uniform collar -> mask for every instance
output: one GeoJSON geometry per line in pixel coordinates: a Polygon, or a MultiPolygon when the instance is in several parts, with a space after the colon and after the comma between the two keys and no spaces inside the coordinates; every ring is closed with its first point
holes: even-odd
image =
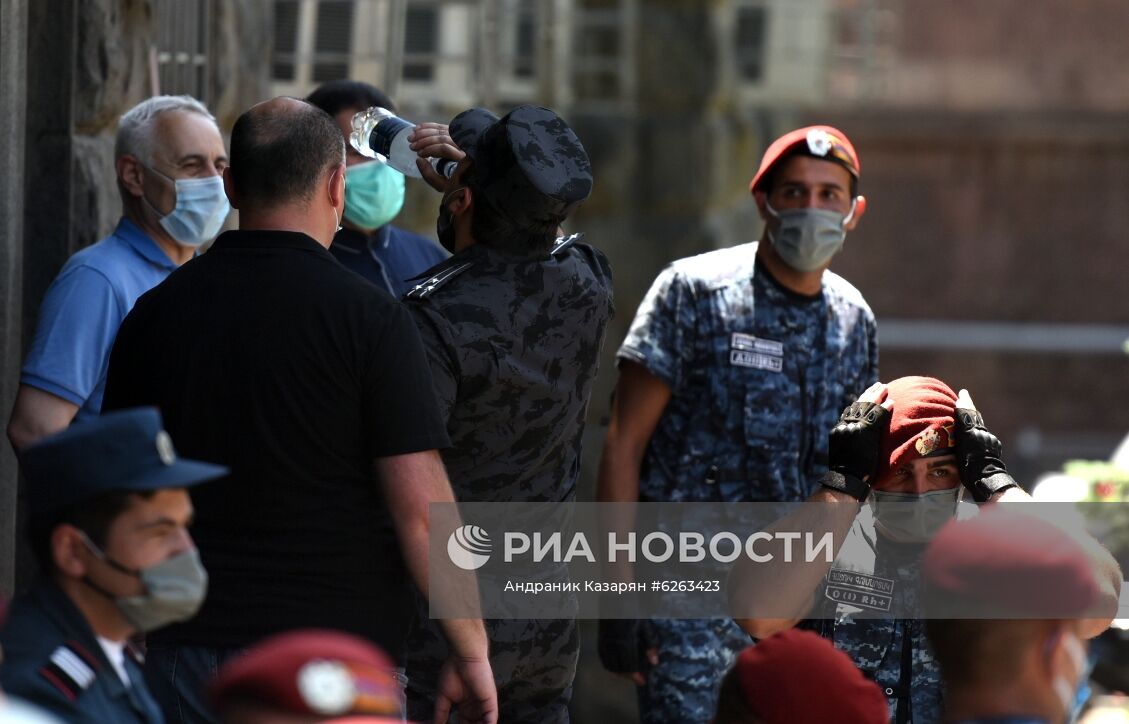
{"type": "Polygon", "coordinates": [[[76,652],[95,672],[109,694],[115,698],[126,697],[133,703],[130,692],[143,677],[141,671],[132,655],[132,651],[127,651],[124,663],[127,673],[134,687],[126,686],[113,668],[89,623],[77,607],[55,581],[48,578],[42,581],[33,592],[35,605],[64,632],[66,645],[76,652]]]}
{"type": "Polygon", "coordinates": [[[175,270],[177,266],[152,238],[138,227],[132,220],[122,216],[116,228],[114,234],[122,239],[136,252],[144,258],[157,266],[170,270],[175,270]]]}

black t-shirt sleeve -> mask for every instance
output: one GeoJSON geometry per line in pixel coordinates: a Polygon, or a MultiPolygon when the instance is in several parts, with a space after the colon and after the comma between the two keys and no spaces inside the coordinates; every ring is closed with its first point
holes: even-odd
{"type": "Polygon", "coordinates": [[[427,358],[419,333],[407,310],[398,303],[388,307],[388,320],[371,356],[372,361],[363,382],[363,392],[367,413],[366,418],[371,421],[369,436],[371,452],[374,457],[384,457],[447,447],[451,445],[446,430],[445,419],[437,402],[427,358]]]}
{"type": "Polygon", "coordinates": [[[137,312],[131,311],[124,319],[118,331],[109,356],[106,381],[101,409],[102,412],[132,407],[140,404],[135,400],[137,393],[131,386],[131,382],[141,379],[133,369],[135,363],[132,340],[135,335],[137,312]]]}

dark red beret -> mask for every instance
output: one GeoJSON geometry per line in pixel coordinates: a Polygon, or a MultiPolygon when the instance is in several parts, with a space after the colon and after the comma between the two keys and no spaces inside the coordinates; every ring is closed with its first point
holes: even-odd
{"type": "Polygon", "coordinates": [[[875,480],[881,480],[886,474],[917,458],[954,452],[954,436],[956,393],[942,381],[930,377],[910,376],[896,379],[887,384],[889,399],[894,400],[889,429],[883,441],[883,450],[875,480]]]}
{"type": "Polygon", "coordinates": [[[932,541],[923,558],[923,573],[927,588],[927,610],[933,605],[930,616],[976,618],[1072,618],[1084,613],[1097,599],[1099,591],[1094,570],[1082,546],[1062,529],[1048,521],[1015,509],[1036,502],[986,505],[977,516],[967,520],[955,520],[946,524],[932,541]]]}
{"type": "Polygon", "coordinates": [[[837,649],[827,640],[809,631],[790,629],[765,639],[741,652],[737,659],[736,668],[742,692],[749,708],[766,724],[792,724],[796,722],[836,722],[840,724],[887,724],[889,717],[886,699],[876,684],[865,678],[847,655],[837,649]],[[813,689],[818,689],[818,695],[813,695],[813,689]]]}
{"type": "Polygon", "coordinates": [[[816,125],[793,130],[774,141],[765,152],[759,168],[750,183],[750,192],[761,190],[772,170],[780,161],[796,153],[815,157],[838,163],[848,170],[857,179],[861,170],[857,154],[846,135],[834,127],[822,125],[816,125]]]}
{"type": "Polygon", "coordinates": [[[224,702],[235,699],[261,701],[265,707],[297,713],[337,717],[355,714],[379,715],[399,719],[402,715],[399,686],[394,678],[394,665],[387,655],[367,641],[336,631],[308,629],[284,633],[265,639],[243,655],[224,664],[210,689],[210,697],[215,708],[222,708],[224,702]]]}

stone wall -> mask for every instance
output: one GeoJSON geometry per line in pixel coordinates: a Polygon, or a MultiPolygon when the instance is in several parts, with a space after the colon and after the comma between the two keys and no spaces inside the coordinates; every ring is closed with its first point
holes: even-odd
{"type": "MultiPolygon", "coordinates": [[[[21,361],[34,328],[43,294],[68,256],[111,232],[121,213],[113,161],[114,138],[119,115],[151,94],[150,48],[154,41],[157,0],[0,0],[1,89],[6,102],[0,114],[4,176],[0,181],[3,227],[0,256],[0,419],[5,425],[14,397],[21,361]]],[[[211,0],[210,104],[225,132],[244,109],[269,95],[270,0],[211,0]]],[[[0,591],[10,587],[13,578],[16,469],[9,445],[0,442],[0,591]]],[[[162,92],[184,93],[184,89],[163,88],[162,92]]]]}
{"type": "MultiPolygon", "coordinates": [[[[987,321],[1007,323],[1098,324],[1129,328],[1124,296],[1129,207],[1122,198],[1129,181],[1129,129],[1120,115],[1079,111],[1068,118],[1045,114],[999,116],[951,113],[838,114],[832,119],[849,133],[861,153],[863,168],[862,192],[869,198],[869,210],[834,266],[865,293],[882,325],[882,319],[987,321]]],[[[882,377],[929,373],[968,388],[1029,478],[1069,457],[1106,457],[1129,428],[1129,358],[1112,348],[1104,354],[1048,352],[960,351],[937,349],[882,351],[882,377]]]]}

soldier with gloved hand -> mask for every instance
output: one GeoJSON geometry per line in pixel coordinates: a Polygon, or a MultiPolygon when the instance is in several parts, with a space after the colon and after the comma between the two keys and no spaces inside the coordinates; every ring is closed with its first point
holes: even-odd
{"type": "Polygon", "coordinates": [[[940,721],[942,689],[940,677],[920,619],[896,617],[889,613],[913,608],[921,556],[928,541],[961,510],[975,515],[971,501],[1030,500],[1007,472],[1001,457],[1002,444],[986,427],[966,390],[958,394],[940,380],[926,377],[907,377],[871,387],[845,410],[829,436],[829,473],[821,480],[822,487],[801,510],[772,527],[779,530],[808,530],[818,537],[829,531],[835,538],[834,562],[785,563],[781,554],[772,563],[741,566],[730,579],[731,599],[742,627],[759,639],[796,625],[814,631],[832,640],[869,677],[879,684],[887,698],[892,722],[940,721]]]}

